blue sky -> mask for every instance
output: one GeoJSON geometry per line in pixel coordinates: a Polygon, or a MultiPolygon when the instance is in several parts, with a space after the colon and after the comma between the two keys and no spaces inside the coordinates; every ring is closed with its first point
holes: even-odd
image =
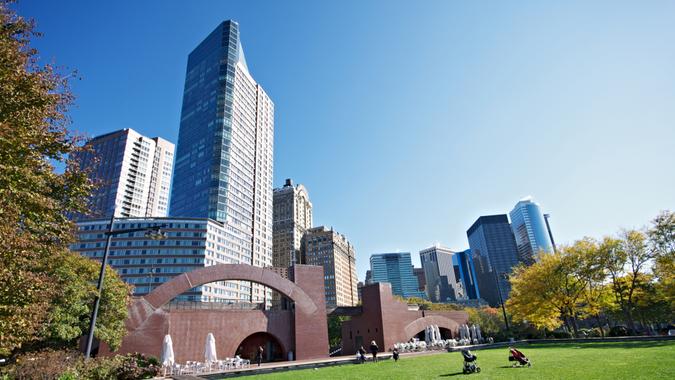
{"type": "Polygon", "coordinates": [[[275,186],[290,177],[308,187],[314,207],[314,223],[332,226],[356,245],[359,276],[362,280],[372,252],[412,251],[414,263],[419,266],[418,251],[437,242],[458,250],[467,248],[466,229],[481,215],[509,212],[520,198],[531,194],[549,214],[557,243],[571,242],[586,235],[598,237],[645,224],[662,209],[675,209],[675,22],[675,2],[569,1],[564,2],[418,1],[107,1],[22,1],[14,7],[23,15],[34,17],[44,36],[35,42],[43,60],[79,70],[82,79],[73,84],[78,104],[71,112],[75,129],[90,136],[127,127],[176,142],[187,54],[223,19],[238,20],[250,72],[275,102],[275,186]]]}

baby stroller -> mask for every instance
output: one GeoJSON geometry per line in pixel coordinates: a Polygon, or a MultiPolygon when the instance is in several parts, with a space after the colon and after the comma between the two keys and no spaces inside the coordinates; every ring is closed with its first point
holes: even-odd
{"type": "Polygon", "coordinates": [[[529,360],[523,353],[516,349],[512,347],[509,348],[510,353],[509,357],[509,361],[514,361],[513,367],[519,366],[517,365],[523,366],[528,365],[526,366],[531,367],[531,364],[529,360]]]}
{"type": "Polygon", "coordinates": [[[464,348],[461,352],[464,359],[463,372],[465,374],[473,373],[477,373],[481,371],[481,370],[476,361],[477,357],[468,350],[464,348]]]}

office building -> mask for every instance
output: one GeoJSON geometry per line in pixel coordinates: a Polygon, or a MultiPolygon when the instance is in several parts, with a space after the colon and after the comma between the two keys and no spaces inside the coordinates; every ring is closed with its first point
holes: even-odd
{"type": "Polygon", "coordinates": [[[418,285],[418,290],[425,293],[426,295],[426,279],[424,271],[424,268],[417,268],[413,267],[413,274],[417,277],[418,285]]]}
{"type": "MultiPolygon", "coordinates": [[[[226,248],[242,262],[257,266],[272,266],[272,245],[273,191],[272,187],[273,161],[274,105],[261,86],[257,84],[249,72],[240,40],[239,25],[233,21],[224,21],[190,53],[188,58],[173,182],[170,213],[176,217],[208,218],[221,223],[228,232],[226,248]]],[[[272,297],[269,288],[264,295],[272,297]]]]}
{"type": "Polygon", "coordinates": [[[426,289],[426,294],[431,302],[450,302],[465,299],[464,290],[456,277],[453,262],[454,252],[448,248],[438,245],[419,251],[421,263],[424,271],[427,284],[426,289]]]}
{"type": "MultiPolygon", "coordinates": [[[[204,218],[120,218],[115,220],[114,229],[147,228],[160,225],[165,239],[155,240],[140,232],[125,234],[113,237],[111,242],[108,262],[127,283],[134,285],[134,296],[141,296],[146,294],[163,283],[182,273],[191,271],[198,268],[219,264],[248,264],[246,259],[229,249],[227,226],[223,223],[204,218]]],[[[183,301],[214,302],[225,302],[230,303],[250,301],[251,288],[249,282],[239,281],[221,281],[196,287],[177,298],[183,301]]],[[[93,219],[77,222],[77,243],[71,244],[71,249],[87,257],[102,260],[106,242],[105,232],[109,229],[110,219],[93,219]]]]}
{"type": "Polygon", "coordinates": [[[415,297],[425,298],[425,294],[419,291],[419,287],[417,278],[413,273],[410,253],[390,253],[374,254],[370,256],[371,279],[371,283],[390,283],[391,285],[393,294],[406,298],[415,297]]]}
{"type": "Polygon", "coordinates": [[[453,256],[453,263],[455,270],[456,277],[461,284],[465,292],[466,297],[472,300],[476,300],[480,298],[480,292],[478,286],[473,260],[470,249],[463,251],[455,252],[453,256]]]}
{"type": "Polygon", "coordinates": [[[350,243],[345,236],[323,226],[308,229],[305,233],[303,239],[303,264],[323,266],[324,273],[325,298],[327,307],[348,306],[356,306],[358,302],[357,278],[354,247],[350,243]]]}
{"type": "Polygon", "coordinates": [[[510,285],[508,279],[513,267],[519,263],[518,254],[513,233],[506,214],[481,216],[476,221],[467,231],[468,238],[478,284],[480,296],[493,306],[499,305],[502,301],[505,302],[510,292],[510,285]]]}
{"type": "Polygon", "coordinates": [[[86,217],[109,217],[114,213],[116,217],[167,217],[169,202],[169,191],[172,174],[174,150],[173,144],[159,137],[148,138],[131,129],[124,129],[95,137],[87,142],[85,150],[74,155],[73,158],[81,168],[89,170],[89,177],[97,186],[92,195],[90,202],[92,215],[74,215],[73,219],[82,219],[86,217]]]}
{"type": "Polygon", "coordinates": [[[551,240],[549,236],[544,218],[539,204],[532,201],[531,197],[527,197],[517,203],[510,213],[511,225],[514,234],[520,261],[528,265],[531,264],[536,260],[537,255],[540,251],[549,253],[553,252],[551,240]]]}
{"type": "Polygon", "coordinates": [[[273,190],[273,266],[278,267],[288,267],[300,262],[301,256],[302,238],[307,229],[312,228],[312,206],[306,188],[301,184],[294,186],[291,179],[286,179],[284,186],[273,190]]]}

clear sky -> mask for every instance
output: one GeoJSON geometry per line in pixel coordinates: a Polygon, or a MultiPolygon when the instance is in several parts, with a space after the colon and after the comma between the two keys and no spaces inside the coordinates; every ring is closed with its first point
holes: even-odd
{"type": "Polygon", "coordinates": [[[234,19],[240,23],[242,41],[251,73],[275,102],[275,185],[279,187],[288,176],[308,187],[314,207],[314,225],[328,225],[347,235],[356,247],[359,278],[363,279],[372,252],[412,251],[414,263],[419,266],[418,251],[438,242],[457,250],[468,248],[466,231],[479,215],[509,212],[519,199],[530,194],[549,213],[556,242],[571,242],[586,235],[597,237],[646,223],[662,209],[675,209],[675,1],[513,1],[291,1],[22,1],[14,7],[23,15],[34,17],[43,36],[35,44],[44,60],[78,69],[82,79],[73,85],[78,105],[71,111],[75,129],[91,136],[127,127],[176,142],[187,55],[221,20],[234,19]]]}

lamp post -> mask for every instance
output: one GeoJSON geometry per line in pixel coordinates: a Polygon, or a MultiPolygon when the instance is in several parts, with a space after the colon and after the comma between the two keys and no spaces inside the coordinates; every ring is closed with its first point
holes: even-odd
{"type": "Polygon", "coordinates": [[[113,236],[128,233],[143,231],[145,231],[147,236],[154,239],[160,239],[164,237],[161,228],[163,225],[141,228],[114,230],[114,222],[115,218],[114,212],[110,219],[110,223],[108,231],[105,234],[107,237],[99,275],[96,295],[95,297],[93,310],[91,315],[85,355],[86,360],[90,357],[93,342],[95,326],[103,288],[105,273],[111,242],[113,236]]]}

